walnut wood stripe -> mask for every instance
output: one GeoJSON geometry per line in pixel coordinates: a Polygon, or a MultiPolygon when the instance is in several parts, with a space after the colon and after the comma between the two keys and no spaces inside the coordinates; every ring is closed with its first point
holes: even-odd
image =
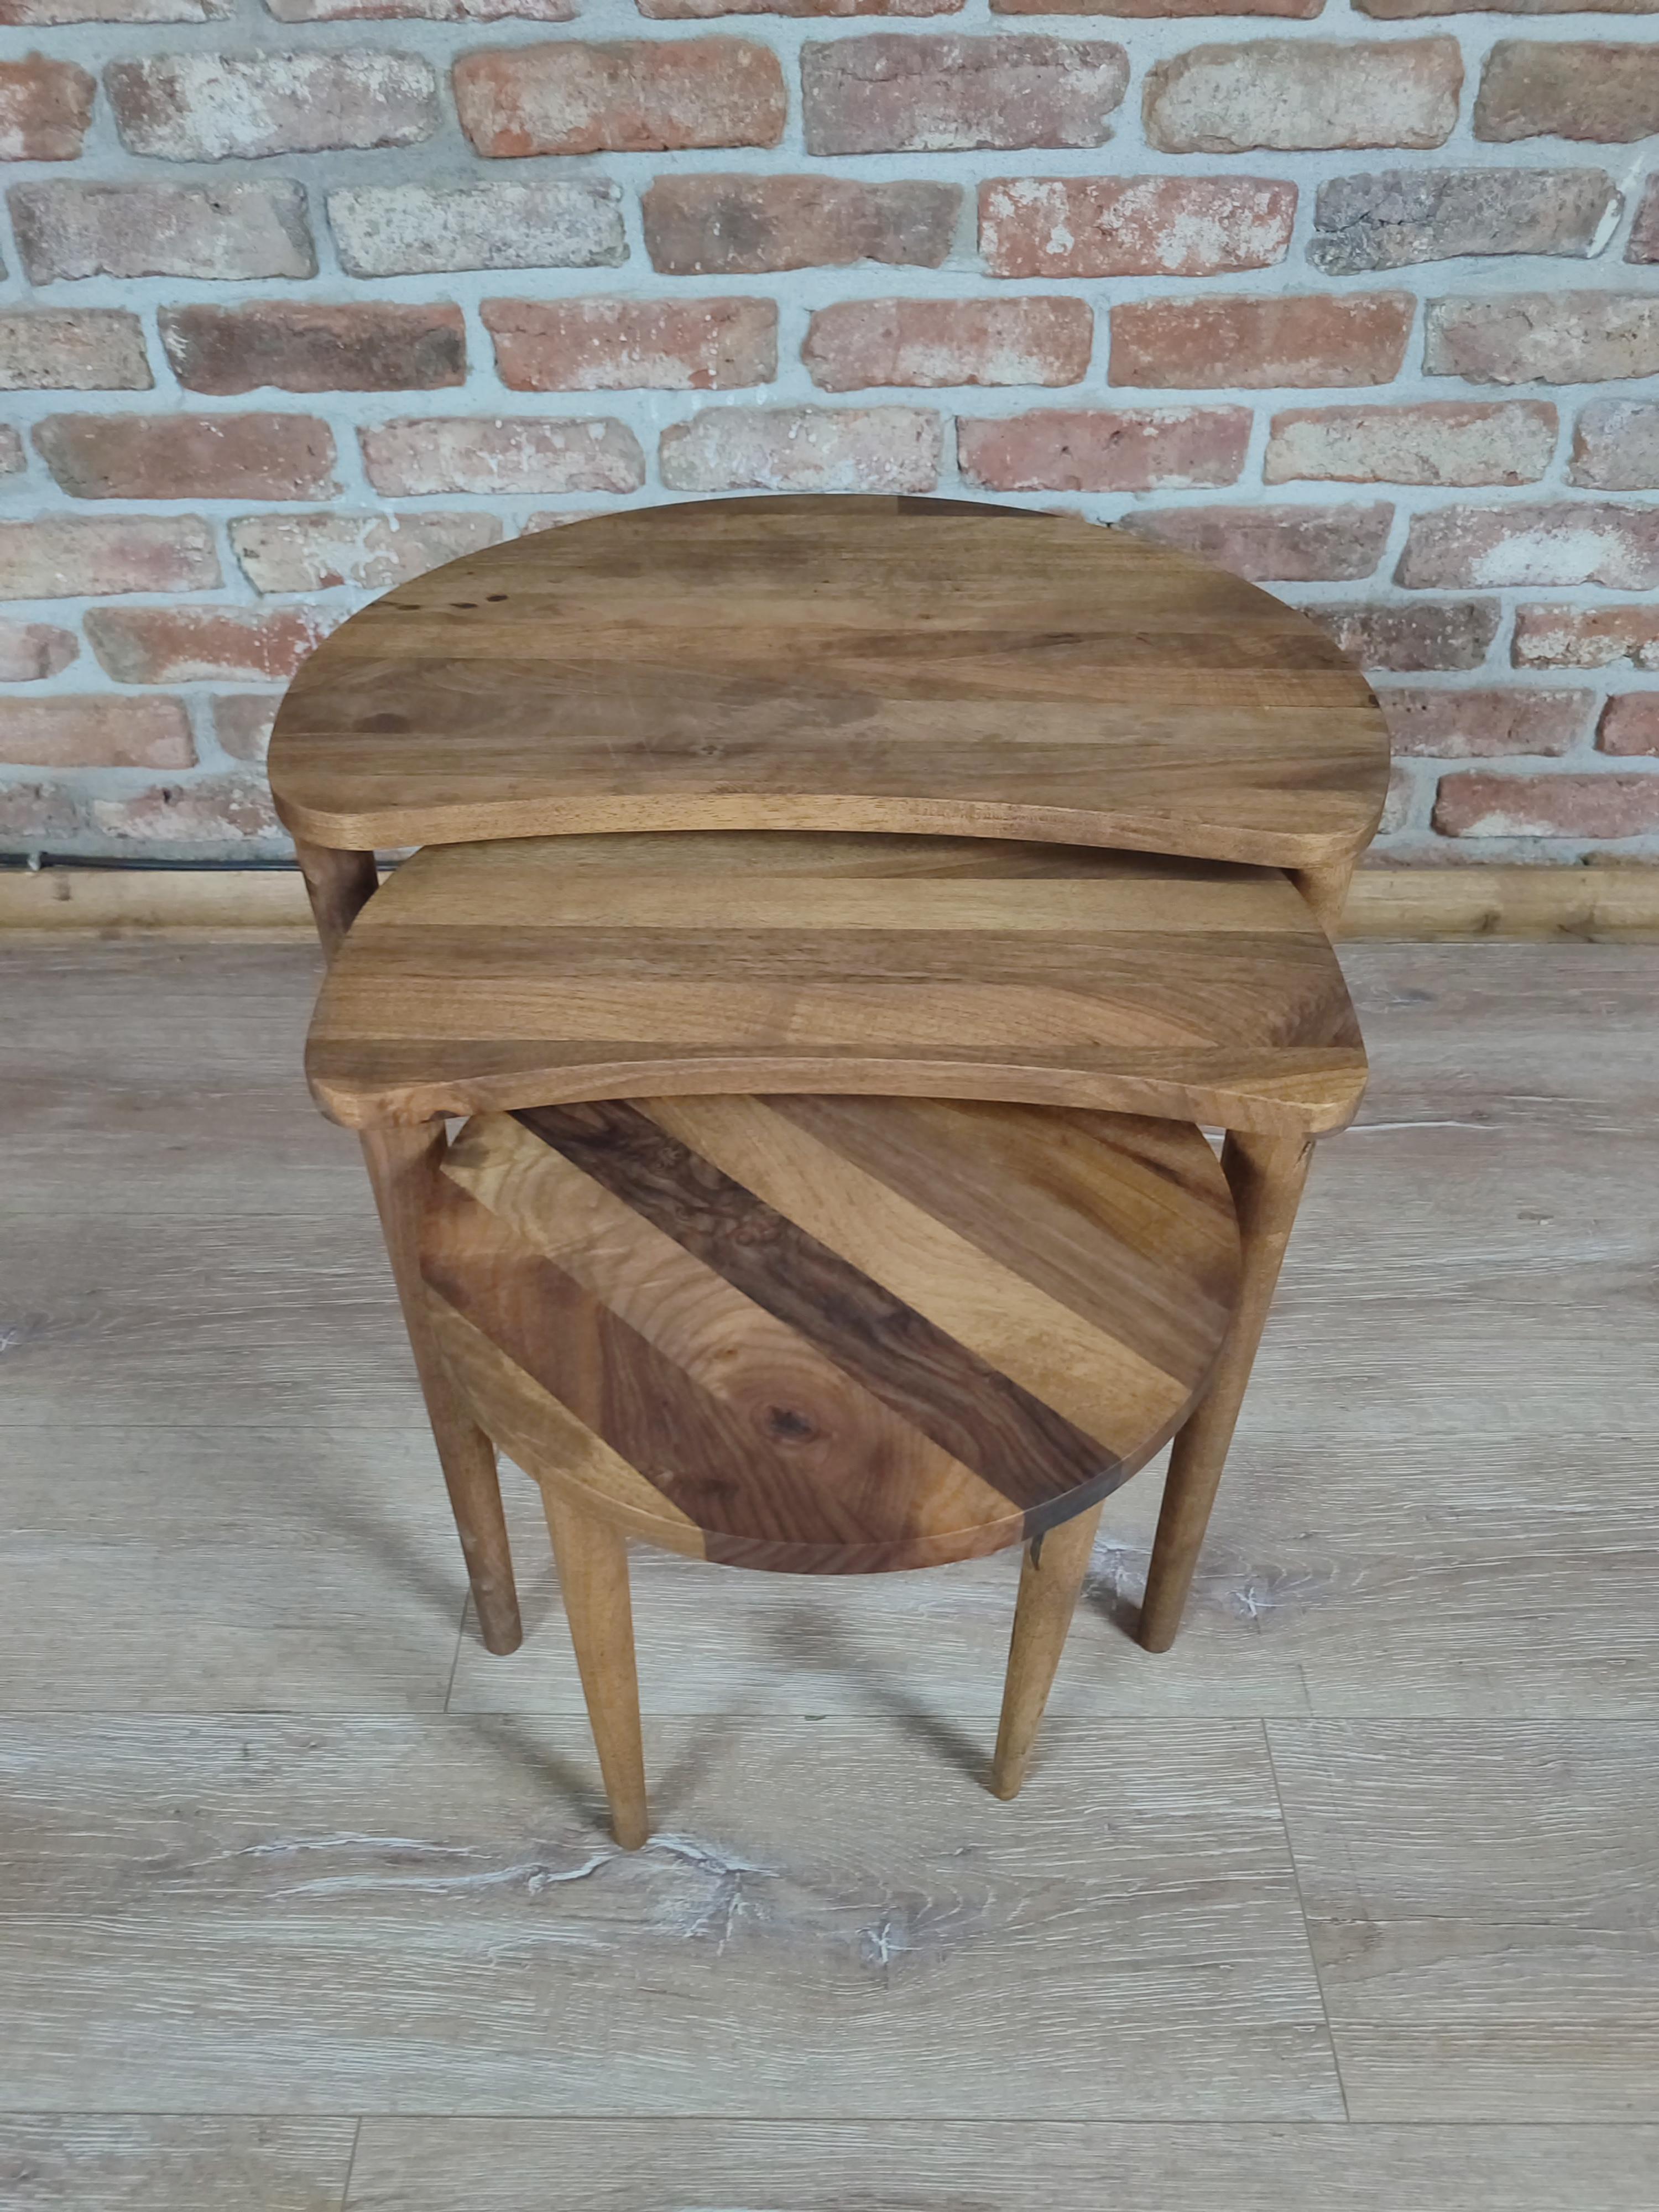
{"type": "Polygon", "coordinates": [[[1114,1455],[908,1305],[669,1134],[626,1101],[528,1110],[516,1118],[863,1383],[868,1391],[1024,1510],[1048,1504],[1060,1492],[1103,1492],[1116,1469],[1114,1455]]]}
{"type": "MultiPolygon", "coordinates": [[[[849,1142],[821,1141],[789,1099],[720,1097],[636,1101],[641,1111],[853,1266],[872,1274],[927,1318],[1121,1456],[1184,1406],[1192,1390],[1121,1338],[1109,1334],[1038,1284],[1036,1240],[1015,1236],[1012,1264],[1005,1264],[940,1218],[939,1193],[920,1180],[914,1197],[866,1169],[849,1142]]],[[[877,1125],[870,1150],[881,1160],[880,1131],[902,1101],[836,1102],[870,1107],[877,1125]]],[[[1030,1219],[1032,1186],[1022,1178],[1002,1189],[1018,1188],[1020,1220],[1030,1219]]],[[[1022,1122],[1030,1121],[1026,1109],[999,1109],[1022,1122]]],[[[1102,1254],[1097,1244],[1091,1274],[1101,1273],[1102,1254]]],[[[951,1108],[963,1117],[981,1109],[951,1108]]]]}
{"type": "Polygon", "coordinates": [[[360,848],[631,830],[797,829],[1032,836],[1304,868],[1347,865],[1372,835],[1384,797],[1389,751],[1382,719],[1361,677],[1312,622],[1255,586],[1175,551],[1069,517],[902,508],[889,498],[720,500],[605,516],[486,550],[391,592],[337,629],[301,670],[279,711],[270,766],[279,814],[296,836],[320,845],[360,848]]]}
{"type": "Polygon", "coordinates": [[[843,1534],[868,1534],[867,1486],[875,1480],[894,1496],[926,1495],[930,1523],[941,1530],[1006,1517],[1007,1501],[808,1342],[518,1121],[503,1117],[471,1127],[446,1160],[447,1172],[518,1239],[548,1258],[772,1449],[783,1449],[793,1479],[808,1481],[831,1500],[850,1489],[854,1520],[843,1534]]]}

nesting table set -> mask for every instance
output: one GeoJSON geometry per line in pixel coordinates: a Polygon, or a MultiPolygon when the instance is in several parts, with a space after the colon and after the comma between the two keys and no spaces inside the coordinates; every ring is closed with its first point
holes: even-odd
{"type": "Polygon", "coordinates": [[[1364,681],[1312,622],[1236,577],[1080,520],[912,497],[720,500],[591,520],[472,555],[393,591],[337,629],[295,678],[277,716],[270,770],[330,961],[307,1053],[322,1109],[360,1133],[487,1647],[510,1652],[521,1633],[496,1470],[498,1446],[539,1484],[617,1840],[649,1833],[625,1551],[629,1536],[728,1565],[821,1574],[925,1567],[1024,1546],[992,1789],[1016,1793],[1063,1647],[1103,1498],[1174,1437],[1139,1632],[1154,1651],[1173,1641],[1316,1141],[1352,1117],[1366,1063],[1329,934],[1385,795],[1388,738],[1364,681]],[[420,848],[380,884],[374,853],[420,848]]]}

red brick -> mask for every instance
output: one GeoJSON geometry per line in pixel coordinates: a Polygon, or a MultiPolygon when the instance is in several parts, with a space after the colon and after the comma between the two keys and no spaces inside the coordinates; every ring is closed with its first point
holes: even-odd
{"type": "Polygon", "coordinates": [[[845,266],[864,260],[891,264],[940,267],[949,252],[963,198],[960,185],[921,182],[869,183],[828,177],[702,173],[658,177],[641,197],[645,241],[653,268],[676,276],[752,274],[809,266],[845,266]]]}
{"type": "Polygon", "coordinates": [[[435,77],[428,64],[416,57],[363,49],[338,49],[247,56],[193,52],[113,63],[105,71],[105,82],[122,140],[130,152],[180,161],[261,157],[294,153],[411,145],[432,137],[441,122],[435,77]]]}
{"type": "Polygon", "coordinates": [[[1319,187],[1315,216],[1318,234],[1309,244],[1310,258],[1324,274],[1340,276],[1470,255],[1540,254],[1585,258],[1598,251],[1617,219],[1620,200],[1613,179],[1603,169],[1443,168],[1397,169],[1331,179],[1319,187]]]}
{"type": "Polygon", "coordinates": [[[1608,699],[1598,724],[1596,745],[1604,753],[1627,756],[1659,756],[1659,690],[1613,696],[1608,699]]]}
{"type": "Polygon", "coordinates": [[[893,299],[842,302],[813,313],[801,354],[814,383],[822,390],[843,391],[876,386],[1064,386],[1079,382],[1087,368],[1092,341],[1092,313],[1086,302],[1076,299],[1029,297],[998,300],[893,299]]]}
{"type": "Polygon", "coordinates": [[[153,384],[139,318],[122,310],[17,308],[0,312],[0,391],[28,388],[99,390],[149,388],[153,384]]]}
{"type": "Polygon", "coordinates": [[[1659,263],[1659,174],[1650,179],[1638,207],[1626,256],[1627,262],[1638,264],[1659,263]]]}
{"type": "Polygon", "coordinates": [[[830,410],[813,408],[725,409],[706,411],[663,433],[659,457],[663,483],[672,489],[896,493],[931,491],[938,482],[943,428],[938,414],[896,405],[830,410]]]}
{"type": "Polygon", "coordinates": [[[94,827],[111,837],[188,848],[234,846],[276,837],[281,832],[264,778],[226,775],[155,787],[128,798],[94,800],[90,810],[94,827]]]}
{"type": "Polygon", "coordinates": [[[36,443],[62,489],[80,498],[221,498],[315,499],[333,496],[334,440],[325,423],[304,415],[251,414],[112,416],[69,415],[49,417],[35,429],[36,443]]]}
{"type": "Polygon", "coordinates": [[[466,269],[614,265],[628,258],[618,187],[601,179],[432,185],[410,182],[335,190],[327,195],[328,216],[343,270],[354,276],[439,272],[466,269]]]}
{"type": "Polygon", "coordinates": [[[1297,185],[1259,178],[1140,177],[995,179],[979,186],[979,244],[989,273],[1002,277],[1097,277],[1139,275],[1199,276],[1267,266],[1284,259],[1291,234],[1297,198],[1297,185]]]}
{"type": "Polygon", "coordinates": [[[807,151],[817,155],[840,155],[886,151],[939,152],[987,148],[1097,147],[1110,137],[1107,118],[1121,103],[1128,81],[1128,57],[1121,44],[1069,40],[1034,33],[981,38],[938,34],[879,33],[805,45],[801,51],[802,111],[807,151]]]}
{"type": "Polygon", "coordinates": [[[1489,599],[1468,599],[1403,605],[1375,602],[1340,605],[1328,602],[1304,605],[1302,611],[1331,635],[1340,647],[1364,666],[1403,673],[1468,670],[1480,666],[1497,633],[1500,617],[1499,602],[1489,599]]]}
{"type": "Polygon", "coordinates": [[[498,300],[483,301],[480,314],[494,341],[498,373],[507,386],[517,391],[570,391],[641,388],[676,390],[726,389],[769,382],[777,369],[777,307],[769,300],[737,297],[645,301],[620,297],[590,297],[544,302],[498,300]]]}
{"type": "Polygon", "coordinates": [[[424,515],[352,514],[330,511],[316,514],[268,514],[236,520],[228,527],[234,552],[247,580],[261,592],[308,592],[345,586],[379,592],[414,579],[446,562],[482,550],[501,539],[501,526],[496,517],[477,514],[441,514],[424,515]]]}
{"type": "Polygon", "coordinates": [[[180,592],[215,587],[222,580],[210,527],[198,518],[96,518],[60,514],[33,520],[0,523],[0,597],[20,599],[74,597],[127,592],[180,592]]]}
{"type": "Polygon", "coordinates": [[[84,22],[112,22],[125,26],[153,23],[200,22],[225,19],[233,13],[234,0],[0,0],[0,26],[46,27],[84,22]]]}
{"type": "Polygon", "coordinates": [[[8,682],[39,681],[57,673],[76,659],[79,647],[75,634],[52,624],[0,619],[0,679],[8,682]]]}
{"type": "Polygon", "coordinates": [[[73,836],[83,826],[78,799],[69,791],[45,783],[0,786],[0,837],[6,841],[8,849],[42,848],[73,836]]]}
{"type": "Polygon", "coordinates": [[[1198,46],[1154,64],[1145,81],[1144,119],[1148,143],[1167,153],[1236,154],[1262,149],[1282,150],[1395,147],[1425,149],[1443,144],[1455,125],[1463,70],[1460,49],[1450,37],[1360,42],[1283,38],[1198,46]]]}
{"type": "Polygon", "coordinates": [[[1536,480],[1545,473],[1553,456],[1558,424],[1557,410],[1547,403],[1433,402],[1399,407],[1364,406],[1285,410],[1273,416],[1264,472],[1267,483],[1309,480],[1437,484],[1516,484],[1536,480]]]}
{"type": "Polygon", "coordinates": [[[1659,132],[1659,47],[1653,41],[1577,42],[1499,40],[1486,58],[1474,111],[1474,131],[1477,140],[1506,142],[1545,136],[1604,143],[1627,143],[1659,132]]]}
{"type": "Polygon", "coordinates": [[[98,276],[125,278],[156,275],[219,281],[313,276],[317,269],[301,188],[294,183],[197,185],[99,183],[54,179],[13,187],[9,194],[18,243],[27,272],[35,284],[98,276]]]}
{"type": "Polygon", "coordinates": [[[1413,588],[1597,583],[1620,590],[1648,591],[1659,587],[1659,507],[1635,507],[1585,501],[1512,504],[1500,507],[1452,506],[1413,518],[1397,578],[1401,584],[1413,588]]]}
{"type": "Polygon", "coordinates": [[[414,19],[443,22],[474,23],[518,19],[542,21],[566,21],[578,15],[577,0],[264,0],[270,14],[284,23],[301,23],[319,21],[414,19]]]}
{"type": "Polygon", "coordinates": [[[332,624],[313,611],[297,606],[252,611],[218,606],[144,607],[90,609],[83,619],[88,637],[100,664],[119,683],[151,684],[289,679],[332,624]]]}
{"type": "Polygon", "coordinates": [[[274,720],[282,694],[270,693],[218,695],[212,701],[213,733],[219,748],[234,760],[257,763],[266,759],[274,720]]]}
{"type": "Polygon", "coordinates": [[[1319,386],[1385,383],[1395,377],[1403,362],[1415,305],[1408,294],[1387,293],[1336,295],[1229,296],[1144,301],[1112,307],[1109,380],[1113,385],[1187,388],[1319,386]]]}
{"type": "Polygon", "coordinates": [[[958,462],[968,482],[991,490],[1129,491],[1218,487],[1236,481],[1243,465],[1252,420],[1246,409],[1172,409],[1038,410],[996,420],[961,419],[957,423],[958,462]]]}
{"type": "Polygon", "coordinates": [[[1506,384],[1534,380],[1570,384],[1659,374],[1659,299],[1638,294],[1556,290],[1486,297],[1449,298],[1429,302],[1424,368],[1430,374],[1458,375],[1470,381],[1506,384]]]}
{"type": "Polygon", "coordinates": [[[1394,515],[1391,505],[1378,504],[1321,507],[1227,506],[1133,512],[1123,518],[1120,526],[1176,547],[1236,573],[1263,581],[1354,580],[1371,574],[1382,556],[1394,515]]]}
{"type": "Polygon", "coordinates": [[[134,698],[95,695],[25,700],[15,698],[0,699],[0,762],[45,767],[184,768],[194,763],[195,753],[184,706],[173,698],[134,698]]]}
{"type": "Polygon", "coordinates": [[[1442,836],[1475,838],[1503,837],[1611,840],[1638,836],[1659,830],[1659,775],[1553,772],[1536,775],[1502,775],[1476,769],[1442,777],[1433,814],[1433,826],[1442,836]]]}
{"type": "Polygon", "coordinates": [[[1595,695],[1589,690],[1497,687],[1457,690],[1402,686],[1382,688],[1376,696],[1387,715],[1395,753],[1440,758],[1559,755],[1572,750],[1586,735],[1595,695]]]}
{"type": "Polygon", "coordinates": [[[631,491],[644,483],[644,457],[634,432],[623,423],[611,419],[474,418],[404,419],[359,432],[368,479],[377,491],[392,497],[455,492],[491,495],[631,491]]]}
{"type": "Polygon", "coordinates": [[[270,301],[234,307],[195,306],[160,311],[159,324],[164,349],[179,381],[188,390],[222,395],[243,393],[266,386],[301,392],[427,389],[457,386],[466,380],[465,323],[459,308],[452,305],[414,306],[380,302],[338,306],[270,301]]]}
{"type": "Polygon", "coordinates": [[[1659,605],[1638,605],[1591,607],[1528,604],[1517,609],[1512,655],[1516,666],[1599,668],[1626,661],[1640,668],[1659,670],[1659,605]]]}
{"type": "Polygon", "coordinates": [[[1592,403],[1581,410],[1576,428],[1569,479],[1575,485],[1590,489],[1618,490],[1659,489],[1659,402],[1604,400],[1592,403]]]}
{"type": "Polygon", "coordinates": [[[562,42],[481,50],[459,58],[453,72],[461,125],[478,153],[491,157],[778,144],[788,107],[781,64],[771,50],[753,41],[725,36],[678,41],[562,42]]]}
{"type": "Polygon", "coordinates": [[[1389,21],[1408,20],[1439,15],[1500,13],[1528,16],[1586,13],[1640,14],[1652,11],[1655,0],[1352,0],[1358,12],[1375,19],[1389,21]]]}
{"type": "Polygon", "coordinates": [[[78,158],[90,120],[96,87],[94,79],[79,66],[35,53],[20,60],[0,62],[0,161],[71,161],[78,158]]]}
{"type": "Polygon", "coordinates": [[[965,0],[636,0],[640,15],[650,20],[703,20],[735,14],[803,18],[870,16],[933,16],[959,12],[965,0]]]}
{"type": "Polygon", "coordinates": [[[1121,18],[1245,16],[1310,19],[1319,16],[1326,0],[991,0],[993,13],[1018,15],[1060,14],[1099,15],[1121,18]]]}

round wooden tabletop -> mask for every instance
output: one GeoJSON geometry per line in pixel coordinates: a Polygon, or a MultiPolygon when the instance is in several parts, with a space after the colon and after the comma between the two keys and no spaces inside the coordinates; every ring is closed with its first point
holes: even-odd
{"type": "Polygon", "coordinates": [[[1385,795],[1389,749],[1382,714],[1361,676],[1314,623],[1255,586],[1172,550],[1072,517],[925,499],[842,496],[702,501],[607,515],[493,547],[393,590],[336,629],[299,672],[277,715],[269,766],[278,814],[298,839],[354,850],[582,831],[788,829],[960,834],[1086,843],[1309,870],[1350,861],[1374,834],[1385,795]]]}
{"type": "Polygon", "coordinates": [[[1032,1539],[1094,1504],[1144,1464],[1179,1426],[1207,1380],[1238,1297],[1239,1245],[1233,1206],[1216,1156],[1192,1126],[1073,1111],[927,1100],[731,1095],[563,1106],[477,1117],[450,1152],[422,1226],[422,1268],[432,1323],[459,1387],[488,1434],[537,1479],[620,1528],[669,1548],[748,1568],[819,1573],[881,1571],[958,1560],[1032,1539]]]}

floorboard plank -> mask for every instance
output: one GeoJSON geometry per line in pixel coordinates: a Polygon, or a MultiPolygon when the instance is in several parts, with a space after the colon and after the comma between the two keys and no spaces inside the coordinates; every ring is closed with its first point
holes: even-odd
{"type": "Polygon", "coordinates": [[[969,2123],[550,2122],[368,2119],[364,2124],[346,2212],[682,2212],[686,2206],[775,2208],[778,2212],[1559,2212],[1570,2203],[1598,2212],[1650,2212],[1659,2128],[1413,2127],[1302,2125],[1124,2125],[1054,2121],[1035,2130],[969,2123]]]}
{"type": "Polygon", "coordinates": [[[1002,1806],[980,1785],[990,1741],[890,1723],[659,1723],[649,1733],[658,1832],[645,1850],[622,1854],[608,1839],[586,1731],[537,1721],[239,1718],[5,1724],[0,1767],[12,1814],[0,1845],[9,2027],[0,2055],[4,2102],[18,2109],[339,2112],[863,2117],[1339,2118],[1342,2110],[1264,1746],[1255,1723],[1056,1723],[1018,1804],[1002,1806]]]}
{"type": "Polygon", "coordinates": [[[1651,2119],[1659,2069],[1659,1727],[1650,1722],[1350,1723],[1313,1720],[1270,1723],[1270,1741],[1352,2116],[1358,2119],[1600,2121],[1651,2119]]]}
{"type": "Polygon", "coordinates": [[[441,1709],[453,1663],[467,1583],[431,1441],[413,1430],[313,1430],[300,1440],[289,1430],[69,1426],[15,1430],[8,1438],[4,1531],[0,1537],[0,1712],[283,1711],[362,1713],[441,1709]]]}
{"type": "Polygon", "coordinates": [[[307,2119],[123,2116],[100,2118],[54,2115],[0,2117],[0,2201],[9,2212],[338,2212],[349,2171],[358,2124],[352,2118],[307,2119]]]}

